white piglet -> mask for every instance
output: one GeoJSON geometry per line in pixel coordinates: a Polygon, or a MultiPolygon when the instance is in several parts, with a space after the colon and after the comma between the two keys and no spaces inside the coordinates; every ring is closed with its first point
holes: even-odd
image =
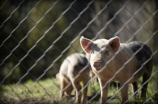
{"type": "Polygon", "coordinates": [[[107,99],[108,90],[109,80],[113,81],[117,81],[120,82],[121,87],[123,86],[122,90],[121,88],[122,103],[125,103],[128,99],[128,87],[129,83],[132,83],[134,91],[135,93],[138,89],[137,84],[137,80],[142,76],[143,81],[142,83],[145,83],[144,85],[142,89],[141,97],[146,97],[146,94],[148,83],[146,83],[145,82],[150,78],[153,64],[152,53],[149,47],[146,45],[140,42],[136,41],[128,43],[120,43],[119,37],[114,37],[108,40],[106,39],[100,39],[93,41],[82,36],[80,39],[80,42],[81,46],[86,53],[90,55],[90,59],[89,59],[92,70],[95,74],[97,74],[99,80],[101,91],[101,103],[106,103],[107,99]],[[103,89],[104,84],[107,83],[107,85],[103,89]],[[116,72],[119,70],[118,74],[116,72]]]}

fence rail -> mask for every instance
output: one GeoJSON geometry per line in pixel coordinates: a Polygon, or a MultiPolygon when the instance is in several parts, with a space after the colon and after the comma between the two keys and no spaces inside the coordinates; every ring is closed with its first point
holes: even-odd
{"type": "MultiPolygon", "coordinates": [[[[158,98],[158,83],[157,79],[158,69],[158,47],[157,43],[158,39],[158,4],[157,0],[122,0],[118,1],[114,0],[79,0],[70,0],[66,2],[63,0],[38,0],[32,1],[22,0],[2,0],[0,3],[0,55],[0,102],[7,103],[31,102],[34,103],[42,102],[49,103],[63,103],[68,102],[75,97],[65,98],[60,98],[60,82],[55,76],[59,71],[61,64],[66,57],[74,53],[84,53],[79,42],[80,37],[84,36],[93,40],[101,38],[111,39],[111,37],[118,36],[123,43],[127,43],[133,41],[140,41],[146,44],[151,48],[154,61],[153,71],[151,77],[143,85],[148,82],[149,82],[147,94],[147,98],[145,100],[138,97],[140,99],[133,100],[135,94],[132,94],[131,88],[129,85],[129,97],[128,101],[133,102],[139,102],[148,103],[157,102],[158,98]]],[[[94,83],[90,82],[98,76],[93,76],[86,86],[89,88],[87,102],[94,103],[98,103],[99,101],[101,91],[98,82],[94,83]]],[[[112,103],[116,102],[117,103],[121,101],[121,97],[119,97],[120,91],[124,86],[116,88],[112,86],[116,83],[112,82],[110,85],[110,91],[108,102],[112,103]]],[[[105,85],[106,86],[123,68],[141,49],[132,55],[132,56],[114,75],[105,85]]],[[[114,55],[107,63],[114,59],[116,55],[114,55]]],[[[137,92],[139,93],[142,88],[140,86],[137,92]]],[[[81,92],[87,87],[85,87],[79,92],[81,92]]],[[[137,73],[136,71],[131,78],[137,73]]],[[[85,69],[83,68],[79,74],[85,69]]],[[[141,79],[137,82],[140,83],[141,79]]],[[[69,85],[72,85],[71,81],[69,85]]],[[[140,68],[142,68],[145,63],[140,68]]]]}

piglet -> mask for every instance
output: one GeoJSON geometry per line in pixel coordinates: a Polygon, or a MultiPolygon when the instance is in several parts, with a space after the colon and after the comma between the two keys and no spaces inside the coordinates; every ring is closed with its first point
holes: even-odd
{"type": "Polygon", "coordinates": [[[90,63],[92,70],[97,76],[99,80],[101,92],[101,103],[106,103],[107,99],[109,81],[116,81],[120,82],[121,88],[122,86],[121,93],[122,99],[122,103],[125,103],[128,99],[128,87],[129,83],[132,83],[134,91],[135,93],[138,89],[137,85],[137,81],[142,75],[142,84],[145,84],[142,86],[141,93],[141,97],[146,97],[146,93],[148,84],[148,79],[150,78],[152,70],[153,64],[152,53],[149,47],[146,45],[140,42],[136,41],[128,43],[120,43],[120,39],[117,36],[110,39],[109,40],[105,39],[100,39],[93,41],[82,36],[80,39],[80,42],[81,46],[86,53],[90,55],[89,63],[90,63]],[[105,86],[105,87],[102,86],[106,85],[105,86]]]}
{"type": "Polygon", "coordinates": [[[74,102],[78,103],[82,102],[81,103],[85,102],[86,97],[87,93],[87,88],[86,86],[83,90],[82,96],[81,94],[82,90],[81,92],[82,86],[81,88],[80,82],[83,82],[83,87],[87,85],[88,85],[88,81],[90,80],[90,74],[92,71],[90,73],[89,61],[88,63],[87,57],[82,54],[77,53],[73,54],[69,56],[65,59],[61,65],[59,73],[56,74],[57,79],[61,80],[60,81],[60,86],[61,90],[60,92],[60,96],[61,98],[64,94],[69,95],[70,95],[73,89],[74,88],[76,92],[76,101],[74,102]]]}

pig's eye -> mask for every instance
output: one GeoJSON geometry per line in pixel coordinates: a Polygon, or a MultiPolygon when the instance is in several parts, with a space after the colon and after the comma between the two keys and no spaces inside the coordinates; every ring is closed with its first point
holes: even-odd
{"type": "Polygon", "coordinates": [[[97,44],[93,44],[93,47],[97,47],[97,44]]]}
{"type": "Polygon", "coordinates": [[[105,50],[104,54],[107,55],[109,55],[109,50],[105,50]]]}

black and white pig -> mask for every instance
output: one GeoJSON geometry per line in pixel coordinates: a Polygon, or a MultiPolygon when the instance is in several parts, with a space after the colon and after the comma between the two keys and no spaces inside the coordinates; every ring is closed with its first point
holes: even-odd
{"type": "Polygon", "coordinates": [[[60,81],[60,88],[61,86],[60,96],[61,98],[64,94],[69,95],[70,95],[74,87],[76,94],[76,101],[74,102],[78,103],[82,102],[81,103],[85,102],[86,97],[87,93],[87,87],[84,88],[83,91],[82,95],[78,92],[82,92],[81,90],[82,88],[80,84],[80,82],[83,82],[83,87],[87,85],[88,85],[88,81],[90,80],[91,75],[93,75],[92,71],[90,69],[89,63],[85,55],[77,53],[73,54],[69,56],[65,59],[61,65],[59,73],[56,74],[57,79],[61,80],[60,81]],[[71,85],[70,83],[71,83],[72,83],[71,85]],[[70,85],[69,87],[69,83],[70,85]],[[84,71],[81,71],[82,70],[84,71]]]}
{"type": "Polygon", "coordinates": [[[92,70],[97,76],[99,80],[101,91],[101,103],[106,103],[107,99],[108,90],[109,80],[112,79],[111,81],[118,81],[123,88],[121,89],[122,103],[126,102],[128,99],[128,87],[129,83],[132,83],[134,91],[134,92],[138,90],[137,84],[137,80],[142,76],[143,81],[142,84],[144,83],[141,94],[141,97],[146,97],[146,94],[148,83],[145,83],[151,76],[152,68],[153,64],[152,53],[149,47],[146,45],[140,42],[136,41],[128,43],[120,43],[120,39],[117,36],[110,39],[109,40],[105,39],[100,39],[93,41],[82,36],[80,39],[80,42],[81,46],[86,53],[90,55],[90,59],[89,59],[92,70]],[[107,86],[103,87],[107,82],[107,86]],[[119,70],[121,70],[117,73],[115,73],[119,70]]]}

